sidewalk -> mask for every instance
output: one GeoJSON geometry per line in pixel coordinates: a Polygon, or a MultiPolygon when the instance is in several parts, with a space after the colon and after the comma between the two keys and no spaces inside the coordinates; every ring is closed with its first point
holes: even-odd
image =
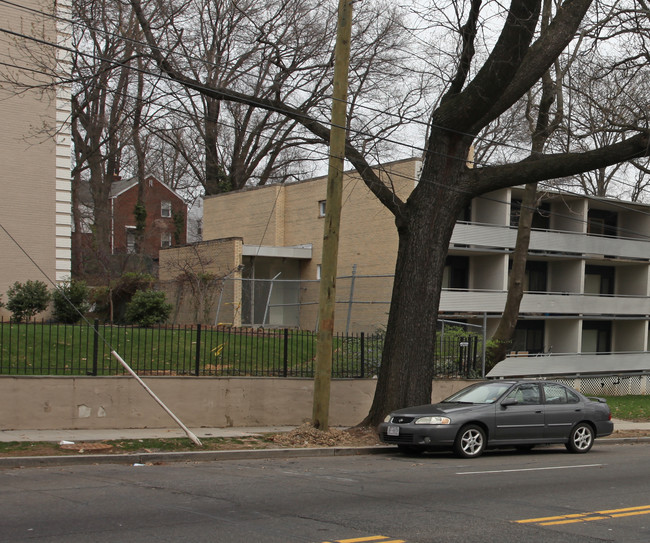
{"type": "MultiPolygon", "coordinates": [[[[181,427],[173,428],[118,429],[66,430],[0,430],[0,442],[49,442],[72,441],[84,442],[99,441],[110,441],[128,439],[150,439],[173,438],[183,438],[187,436],[181,427]]],[[[253,436],[266,433],[279,433],[292,431],[296,426],[276,426],[272,427],[239,427],[217,428],[193,428],[189,429],[199,438],[225,438],[253,436]]]]}
{"type": "MultiPolygon", "coordinates": [[[[84,442],[99,441],[110,441],[126,439],[145,439],[178,438],[187,437],[181,428],[146,428],[144,429],[104,429],[82,430],[0,430],[0,442],[49,442],[72,441],[84,442]]],[[[199,438],[225,438],[255,436],[260,434],[289,432],[296,426],[274,426],[272,427],[238,427],[216,428],[193,428],[189,429],[199,438]]],[[[633,422],[614,419],[614,429],[622,431],[647,431],[650,435],[650,422],[633,422]]]]}

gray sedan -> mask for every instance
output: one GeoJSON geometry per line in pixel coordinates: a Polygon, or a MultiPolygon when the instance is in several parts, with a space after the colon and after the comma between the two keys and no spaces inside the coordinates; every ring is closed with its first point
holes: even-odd
{"type": "Polygon", "coordinates": [[[535,445],[563,443],[571,453],[587,453],[591,448],[595,438],[610,435],[613,431],[610,409],[605,400],[598,398],[589,398],[560,383],[548,381],[516,380],[498,380],[475,384],[460,391],[439,403],[406,408],[392,412],[378,428],[382,442],[395,445],[407,452],[417,452],[438,448],[451,448],[458,456],[466,458],[479,457],[487,447],[514,447],[524,450],[532,449],[535,445]]]}

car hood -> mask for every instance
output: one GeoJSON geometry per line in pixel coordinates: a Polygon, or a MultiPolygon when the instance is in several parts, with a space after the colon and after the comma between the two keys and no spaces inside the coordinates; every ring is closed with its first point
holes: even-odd
{"type": "Polygon", "coordinates": [[[494,406],[494,404],[476,404],[456,403],[451,402],[447,403],[441,403],[416,406],[397,410],[391,413],[391,416],[406,416],[417,417],[432,415],[442,415],[478,409],[485,407],[494,406]]]}

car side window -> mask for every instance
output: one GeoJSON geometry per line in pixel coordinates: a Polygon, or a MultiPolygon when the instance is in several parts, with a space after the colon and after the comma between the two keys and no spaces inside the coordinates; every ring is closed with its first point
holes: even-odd
{"type": "Polygon", "coordinates": [[[580,400],[576,394],[561,385],[553,384],[543,384],[545,400],[547,404],[557,404],[578,403],[580,400]]]}
{"type": "Polygon", "coordinates": [[[570,390],[567,390],[567,399],[568,403],[579,403],[580,401],[580,397],[574,392],[570,390]]]}
{"type": "Polygon", "coordinates": [[[508,394],[507,399],[513,399],[517,401],[517,404],[524,405],[532,405],[541,403],[540,398],[539,387],[535,384],[523,384],[519,385],[508,394]]]}

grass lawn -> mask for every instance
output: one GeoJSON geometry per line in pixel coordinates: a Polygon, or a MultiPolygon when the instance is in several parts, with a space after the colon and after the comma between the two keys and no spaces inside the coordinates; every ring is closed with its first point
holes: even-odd
{"type": "Polygon", "coordinates": [[[605,397],[611,410],[613,418],[639,422],[644,421],[650,421],[650,395],[632,395],[628,396],[609,396],[605,397]]]}

